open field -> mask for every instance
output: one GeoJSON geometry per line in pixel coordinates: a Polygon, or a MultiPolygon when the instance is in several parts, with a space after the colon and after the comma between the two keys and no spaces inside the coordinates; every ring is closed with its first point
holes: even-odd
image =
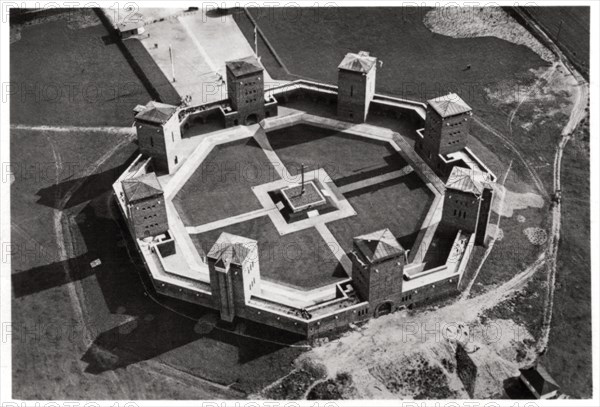
{"type": "Polygon", "coordinates": [[[109,124],[115,126],[129,126],[132,122],[132,108],[139,103],[145,104],[149,99],[148,94],[129,66],[116,44],[105,41],[109,34],[91,10],[83,12],[93,21],[83,29],[68,25],[69,17],[45,23],[25,26],[22,31],[21,39],[11,45],[10,69],[14,92],[11,98],[11,123],[38,125],[56,125],[103,126],[109,124]]]}
{"type": "Polygon", "coordinates": [[[280,179],[279,175],[261,148],[253,138],[233,142],[216,146],[180,190],[173,200],[184,223],[189,226],[196,226],[263,208],[250,188],[251,187],[280,179]]]}
{"type": "Polygon", "coordinates": [[[558,254],[558,263],[559,271],[557,275],[554,311],[548,351],[542,360],[553,371],[564,371],[561,377],[563,385],[571,392],[586,397],[592,397],[591,386],[593,359],[590,351],[592,347],[591,334],[591,264],[589,240],[590,236],[590,183],[580,181],[588,179],[590,174],[589,158],[590,154],[589,138],[590,134],[589,117],[580,125],[565,151],[563,168],[562,233],[558,254]],[[567,346],[575,342],[577,347],[567,346]]]}
{"type": "Polygon", "coordinates": [[[382,60],[384,65],[377,71],[377,92],[423,101],[451,90],[460,94],[467,103],[479,110],[486,102],[481,91],[481,85],[511,79],[534,79],[534,74],[527,72],[528,68],[536,69],[547,64],[525,46],[518,47],[506,41],[491,37],[456,39],[431,33],[422,22],[428,8],[369,8],[322,8],[318,11],[304,8],[286,9],[250,9],[258,24],[287,67],[293,74],[329,83],[337,83],[337,66],[347,52],[363,49],[382,60]],[[464,70],[469,63],[472,69],[464,70]]]}
{"type": "Polygon", "coordinates": [[[208,251],[223,231],[253,239],[258,241],[261,278],[302,289],[313,289],[347,279],[347,275],[327,244],[314,227],[285,235],[281,237],[268,216],[262,217],[192,236],[195,244],[200,250],[208,251]]]}

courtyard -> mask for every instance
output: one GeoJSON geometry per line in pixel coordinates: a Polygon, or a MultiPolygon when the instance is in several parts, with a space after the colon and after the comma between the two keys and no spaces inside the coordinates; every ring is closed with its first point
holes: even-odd
{"type": "Polygon", "coordinates": [[[265,131],[257,127],[252,137],[216,144],[174,195],[173,202],[198,253],[204,257],[223,231],[258,241],[261,276],[264,280],[299,290],[313,290],[348,280],[353,272],[347,253],[352,250],[354,237],[388,227],[405,248],[411,249],[416,240],[434,201],[435,195],[400,153],[399,148],[387,141],[340,130],[293,122],[286,127],[265,131]],[[305,192],[301,188],[301,168],[304,168],[305,192]]]}

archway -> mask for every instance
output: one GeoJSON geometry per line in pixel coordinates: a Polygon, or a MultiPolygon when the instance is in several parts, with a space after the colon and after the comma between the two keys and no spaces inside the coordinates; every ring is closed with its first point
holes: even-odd
{"type": "Polygon", "coordinates": [[[251,114],[246,117],[245,122],[246,125],[252,125],[258,123],[258,118],[256,114],[251,114]]]}
{"type": "Polygon", "coordinates": [[[384,302],[378,306],[375,313],[375,317],[379,317],[380,316],[389,314],[392,312],[392,308],[393,306],[391,302],[384,302]]]}

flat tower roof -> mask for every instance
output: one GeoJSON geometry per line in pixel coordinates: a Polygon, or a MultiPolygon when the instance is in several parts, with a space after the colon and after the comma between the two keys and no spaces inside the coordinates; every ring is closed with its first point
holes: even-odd
{"type": "Polygon", "coordinates": [[[226,68],[232,72],[236,77],[264,71],[263,68],[257,57],[253,55],[243,58],[226,62],[226,68]]]}
{"type": "Polygon", "coordinates": [[[177,110],[176,106],[153,101],[151,101],[146,104],[145,108],[135,115],[135,119],[141,120],[153,123],[159,124],[163,124],[167,122],[177,110]]]}
{"type": "Polygon", "coordinates": [[[257,244],[255,240],[232,234],[223,231],[206,256],[209,258],[217,260],[217,266],[228,268],[231,263],[241,266],[243,262],[257,244]]]}
{"type": "Polygon", "coordinates": [[[347,53],[341,63],[339,64],[338,69],[341,69],[358,72],[365,73],[369,72],[376,64],[377,58],[369,55],[369,52],[363,51],[358,52],[360,53],[347,53]]]}
{"type": "Polygon", "coordinates": [[[442,117],[448,117],[464,113],[470,112],[472,109],[455,93],[451,93],[446,95],[435,98],[428,100],[428,104],[442,117]]]}
{"type": "Polygon", "coordinates": [[[391,257],[403,254],[404,250],[403,248],[388,228],[381,230],[357,237],[354,240],[357,247],[368,261],[372,263],[391,257]]]}
{"type": "Polygon", "coordinates": [[[133,202],[159,195],[164,193],[155,173],[154,172],[146,174],[133,178],[127,179],[122,182],[123,191],[128,202],[133,202]]]}
{"type": "Polygon", "coordinates": [[[488,173],[469,168],[454,166],[450,175],[446,183],[447,188],[475,194],[478,196],[482,194],[484,189],[489,188],[492,181],[491,177],[488,173]]]}

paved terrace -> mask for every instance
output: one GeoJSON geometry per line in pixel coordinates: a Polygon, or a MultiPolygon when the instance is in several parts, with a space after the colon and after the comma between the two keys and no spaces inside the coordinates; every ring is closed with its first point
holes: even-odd
{"type": "MultiPolygon", "coordinates": [[[[221,100],[227,97],[225,62],[231,60],[253,55],[254,51],[238,27],[232,16],[209,17],[202,8],[195,12],[173,12],[162,21],[155,19],[145,25],[146,34],[140,36],[140,40],[166,77],[172,80],[174,70],[175,78],[173,85],[181,97],[191,96],[193,105],[221,100]],[[173,64],[172,66],[169,46],[173,55],[173,64]]],[[[265,69],[264,83],[282,84],[286,82],[273,80],[265,69]]],[[[146,12],[141,8],[142,15],[146,12]]]]}

